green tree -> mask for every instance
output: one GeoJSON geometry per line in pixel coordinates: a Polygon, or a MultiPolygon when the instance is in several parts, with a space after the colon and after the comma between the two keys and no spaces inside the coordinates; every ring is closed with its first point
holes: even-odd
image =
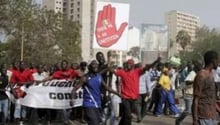
{"type": "Polygon", "coordinates": [[[191,43],[191,38],[188,33],[184,30],[180,30],[177,35],[176,38],[176,42],[179,43],[183,50],[185,51],[186,46],[191,43]]]}
{"type": "Polygon", "coordinates": [[[196,36],[196,41],[192,43],[192,49],[193,51],[191,52],[187,52],[186,54],[187,60],[203,60],[203,55],[206,51],[211,50],[217,51],[218,53],[220,52],[219,47],[220,49],[220,36],[219,32],[218,32],[214,29],[209,29],[208,27],[204,26],[201,28],[197,29],[196,36]]]}
{"type": "Polygon", "coordinates": [[[73,22],[64,17],[61,13],[56,13],[53,11],[49,11],[36,5],[33,5],[32,0],[4,0],[4,2],[0,2],[1,6],[0,7],[0,30],[4,31],[5,35],[6,35],[8,48],[7,47],[4,49],[7,54],[5,54],[9,57],[9,63],[13,60],[19,60],[21,55],[21,44],[23,40],[24,46],[24,60],[28,62],[43,63],[52,64],[62,59],[66,59],[70,61],[77,60],[78,62],[81,58],[80,35],[81,25],[77,22],[73,22]]]}

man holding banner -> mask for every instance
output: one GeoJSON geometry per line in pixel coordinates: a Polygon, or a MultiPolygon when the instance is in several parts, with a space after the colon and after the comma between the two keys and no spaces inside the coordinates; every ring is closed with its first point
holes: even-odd
{"type": "Polygon", "coordinates": [[[19,64],[19,66],[18,70],[13,72],[12,75],[10,82],[12,84],[13,88],[13,94],[18,98],[15,101],[15,106],[14,117],[16,121],[16,125],[21,124],[19,125],[23,125],[23,121],[26,117],[26,108],[25,106],[21,106],[19,97],[20,98],[24,97],[26,93],[23,91],[21,86],[23,85],[32,84],[34,80],[32,74],[29,70],[25,68],[25,63],[22,61],[20,61],[19,64]]]}
{"type": "MultiPolygon", "coordinates": [[[[54,79],[63,80],[72,80],[79,76],[79,74],[75,71],[72,69],[68,69],[68,61],[66,60],[62,60],[61,63],[61,69],[57,71],[56,71],[52,74],[53,75],[43,80],[44,81],[46,81],[54,79]]],[[[67,109],[63,109],[62,112],[64,123],[66,125],[71,124],[75,124],[70,120],[69,119],[69,110],[67,109]]]]}
{"type": "MultiPolygon", "coordinates": [[[[37,119],[41,117],[41,114],[45,113],[46,115],[47,125],[50,125],[51,121],[51,110],[49,109],[34,109],[33,111],[34,113],[32,115],[34,114],[34,118],[32,120],[35,122],[39,122],[35,119],[37,119]]],[[[37,65],[36,70],[38,72],[33,73],[33,77],[35,81],[40,81],[48,77],[48,74],[47,73],[43,71],[43,65],[37,65]]]]}

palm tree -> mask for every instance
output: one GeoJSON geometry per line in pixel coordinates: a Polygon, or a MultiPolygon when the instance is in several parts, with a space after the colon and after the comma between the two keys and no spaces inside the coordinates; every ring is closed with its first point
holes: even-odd
{"type": "Polygon", "coordinates": [[[179,43],[183,50],[185,51],[186,46],[191,43],[191,38],[189,34],[184,30],[180,30],[177,35],[176,38],[176,42],[179,43]]]}

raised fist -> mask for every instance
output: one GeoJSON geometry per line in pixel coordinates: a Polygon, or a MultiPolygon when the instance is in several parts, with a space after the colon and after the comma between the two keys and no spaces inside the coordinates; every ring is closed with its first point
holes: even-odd
{"type": "Polygon", "coordinates": [[[115,23],[116,12],[116,8],[112,7],[109,3],[109,5],[103,7],[103,10],[99,11],[98,13],[98,17],[96,25],[95,34],[98,45],[105,48],[109,47],[113,45],[118,41],[122,34],[128,24],[127,22],[123,22],[120,26],[118,30],[115,23]]]}

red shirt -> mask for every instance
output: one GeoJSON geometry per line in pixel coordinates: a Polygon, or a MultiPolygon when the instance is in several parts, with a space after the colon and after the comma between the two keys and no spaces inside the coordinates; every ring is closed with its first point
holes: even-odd
{"type": "Polygon", "coordinates": [[[12,76],[10,80],[11,83],[22,83],[22,84],[26,82],[29,82],[34,81],[32,74],[33,73],[29,71],[31,70],[27,70],[27,69],[23,71],[17,70],[18,71],[14,71],[12,72],[12,76]]]}
{"type": "Polygon", "coordinates": [[[53,73],[52,76],[54,79],[64,79],[71,80],[77,77],[78,77],[78,73],[76,72],[74,72],[76,71],[72,69],[69,69],[65,70],[59,70],[53,73]]]}
{"type": "Polygon", "coordinates": [[[33,68],[34,69],[29,69],[32,74],[37,72],[37,69],[33,68]]]}
{"type": "Polygon", "coordinates": [[[126,71],[122,69],[117,69],[115,72],[117,76],[121,77],[121,93],[123,98],[128,99],[137,99],[139,95],[139,78],[141,74],[142,69],[141,68],[138,68],[134,69],[130,71],[126,71]]]}

